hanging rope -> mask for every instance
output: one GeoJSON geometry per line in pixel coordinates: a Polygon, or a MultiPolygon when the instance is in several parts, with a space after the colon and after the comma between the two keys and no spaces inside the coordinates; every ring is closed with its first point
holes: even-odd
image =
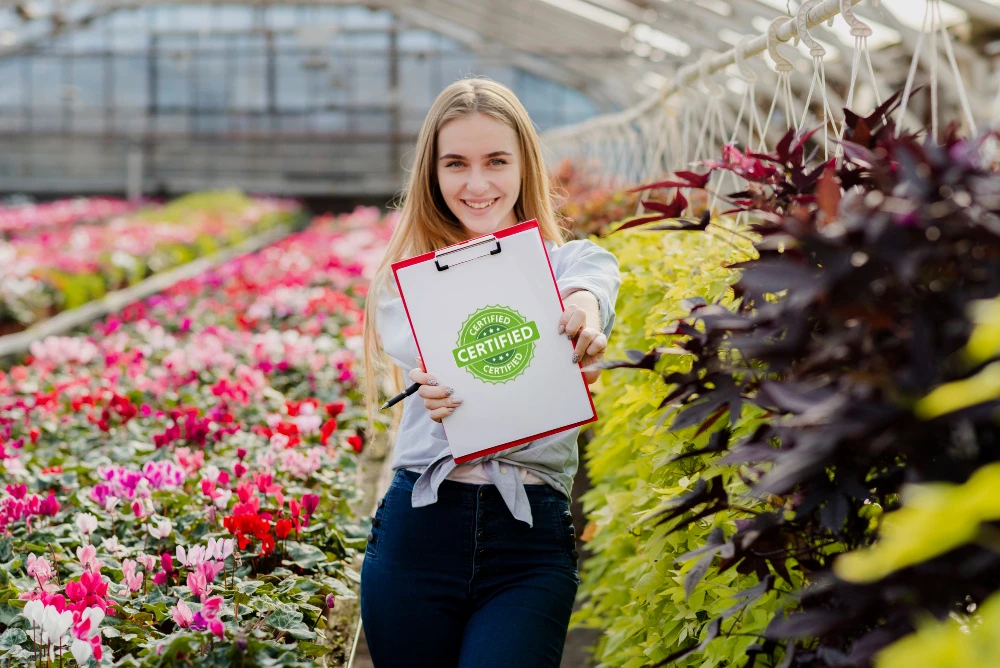
{"type": "MultiPolygon", "coordinates": [[[[876,108],[882,104],[882,100],[874,73],[868,39],[873,33],[871,27],[856,16],[853,11],[851,0],[841,0],[841,14],[851,28],[851,34],[855,39],[855,46],[851,77],[846,104],[847,109],[854,110],[854,97],[861,64],[862,56],[864,56],[869,71],[870,81],[876,100],[876,108]]],[[[846,116],[838,136],[838,140],[843,138],[847,128],[847,121],[846,116]]],[[[842,143],[837,150],[837,156],[842,155],[842,143]]]]}
{"type": "Polygon", "coordinates": [[[786,130],[794,127],[798,132],[795,115],[793,111],[793,98],[791,88],[791,74],[794,70],[794,64],[779,51],[777,32],[782,25],[791,21],[790,17],[778,17],[772,21],[768,29],[767,36],[768,45],[767,49],[770,56],[775,63],[775,69],[778,74],[778,79],[775,92],[761,135],[761,140],[758,150],[762,151],[766,150],[766,136],[779,98],[783,98],[785,107],[786,130]]]}
{"type": "Polygon", "coordinates": [[[824,60],[826,55],[826,50],[812,35],[808,27],[808,12],[824,0],[807,0],[800,8],[795,19],[795,23],[797,34],[796,40],[801,39],[804,44],[809,47],[813,62],[813,74],[808,93],[805,99],[802,117],[799,123],[799,128],[804,127],[814,92],[818,86],[820,93],[823,133],[824,160],[829,159],[829,125],[834,119],[829,100],[824,60]]]}
{"type": "Polygon", "coordinates": [[[974,133],[976,126],[966,88],[956,60],[950,34],[941,16],[940,0],[925,0],[925,9],[921,30],[918,37],[906,82],[900,108],[897,117],[897,135],[901,130],[902,122],[907,111],[919,64],[925,35],[930,35],[931,43],[930,67],[931,71],[930,83],[931,93],[932,136],[937,139],[939,135],[939,87],[937,42],[939,35],[942,40],[957,90],[964,115],[970,131],[974,133]]]}
{"type": "Polygon", "coordinates": [[[740,77],[746,85],[743,96],[739,113],[735,124],[736,128],[731,142],[735,141],[738,133],[744,111],[748,108],[747,123],[747,136],[746,147],[753,147],[755,132],[763,135],[756,98],[757,73],[746,63],[746,48],[752,37],[745,36],[738,43],[735,50],[735,62],[740,77]]]}
{"type": "Polygon", "coordinates": [[[693,160],[695,162],[709,158],[709,151],[714,150],[717,142],[718,120],[724,92],[723,88],[719,83],[712,80],[708,72],[708,61],[714,53],[707,50],[702,56],[699,62],[700,74],[699,81],[702,86],[707,103],[704,112],[704,116],[699,133],[693,160]]]}

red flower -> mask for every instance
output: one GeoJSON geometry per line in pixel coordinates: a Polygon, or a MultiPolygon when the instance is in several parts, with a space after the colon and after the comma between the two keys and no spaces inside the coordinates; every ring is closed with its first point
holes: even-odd
{"type": "Polygon", "coordinates": [[[338,416],[345,408],[345,402],[337,401],[326,405],[325,408],[330,417],[334,418],[338,416]]]}
{"type": "Polygon", "coordinates": [[[278,539],[286,539],[292,528],[292,522],[285,518],[278,520],[275,527],[275,533],[278,539]]]}
{"type": "Polygon", "coordinates": [[[352,447],[356,453],[360,453],[362,449],[363,445],[362,438],[358,435],[351,435],[347,440],[352,447]]]}
{"type": "Polygon", "coordinates": [[[330,418],[321,426],[321,436],[320,440],[323,445],[327,445],[330,437],[337,429],[337,422],[335,418],[330,418]]]}

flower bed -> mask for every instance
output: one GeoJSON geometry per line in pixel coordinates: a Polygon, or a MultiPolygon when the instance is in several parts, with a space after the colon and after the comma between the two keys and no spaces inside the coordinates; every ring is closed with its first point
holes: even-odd
{"type": "Polygon", "coordinates": [[[133,202],[112,198],[78,198],[58,200],[51,202],[5,207],[0,208],[0,238],[10,238],[43,230],[103,221],[130,213],[145,204],[141,202],[133,202]]]}
{"type": "Polygon", "coordinates": [[[20,330],[57,312],[70,309],[104,296],[106,292],[129,286],[154,273],[174,267],[292,219],[299,214],[296,205],[286,200],[250,199],[236,193],[205,193],[182,198],[164,207],[141,211],[130,216],[117,218],[105,224],[82,224],[59,227],[0,243],[0,335],[20,330]]]}
{"type": "MultiPolygon", "coordinates": [[[[610,232],[614,224],[640,214],[639,201],[667,204],[668,200],[658,191],[646,191],[640,199],[640,194],[625,187],[605,187],[599,172],[593,167],[567,159],[562,161],[552,173],[552,185],[559,198],[558,212],[565,218],[565,224],[574,239],[585,239],[592,235],[603,236],[610,232]]],[[[698,217],[709,205],[709,199],[703,191],[688,192],[682,207],[690,217],[698,217]]],[[[670,204],[678,204],[670,200],[670,204]]]]}
{"type": "Polygon", "coordinates": [[[350,563],[365,543],[365,530],[352,514],[356,455],[366,443],[357,372],[365,288],[392,226],[372,210],[360,210],[348,217],[319,219],[307,229],[253,255],[234,260],[98,323],[90,336],[50,338],[36,343],[23,363],[0,373],[0,461],[4,469],[0,502],[0,663],[83,665],[92,660],[102,665],[235,665],[236,661],[262,665],[311,666],[325,656],[331,665],[342,665],[347,637],[326,625],[339,599],[352,598],[358,577],[350,563]]]}

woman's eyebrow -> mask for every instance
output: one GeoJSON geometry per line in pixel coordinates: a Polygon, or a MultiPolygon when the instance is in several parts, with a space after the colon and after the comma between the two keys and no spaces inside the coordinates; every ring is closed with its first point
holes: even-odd
{"type": "MultiPolygon", "coordinates": [[[[496,157],[501,156],[508,156],[513,157],[512,153],[505,151],[496,151],[483,156],[483,159],[487,159],[496,157]]],[[[449,153],[442,156],[438,160],[457,159],[465,159],[464,156],[457,154],[453,153],[449,153]]]]}

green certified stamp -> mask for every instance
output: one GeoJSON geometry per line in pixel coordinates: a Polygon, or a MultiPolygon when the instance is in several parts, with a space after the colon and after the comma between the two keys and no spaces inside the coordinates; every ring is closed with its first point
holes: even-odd
{"type": "Polygon", "coordinates": [[[467,318],[460,330],[456,347],[452,352],[458,368],[463,368],[480,380],[495,384],[502,384],[514,379],[527,369],[534,355],[535,343],[540,337],[536,323],[526,319],[514,309],[499,305],[494,305],[479,309],[467,318]]]}

